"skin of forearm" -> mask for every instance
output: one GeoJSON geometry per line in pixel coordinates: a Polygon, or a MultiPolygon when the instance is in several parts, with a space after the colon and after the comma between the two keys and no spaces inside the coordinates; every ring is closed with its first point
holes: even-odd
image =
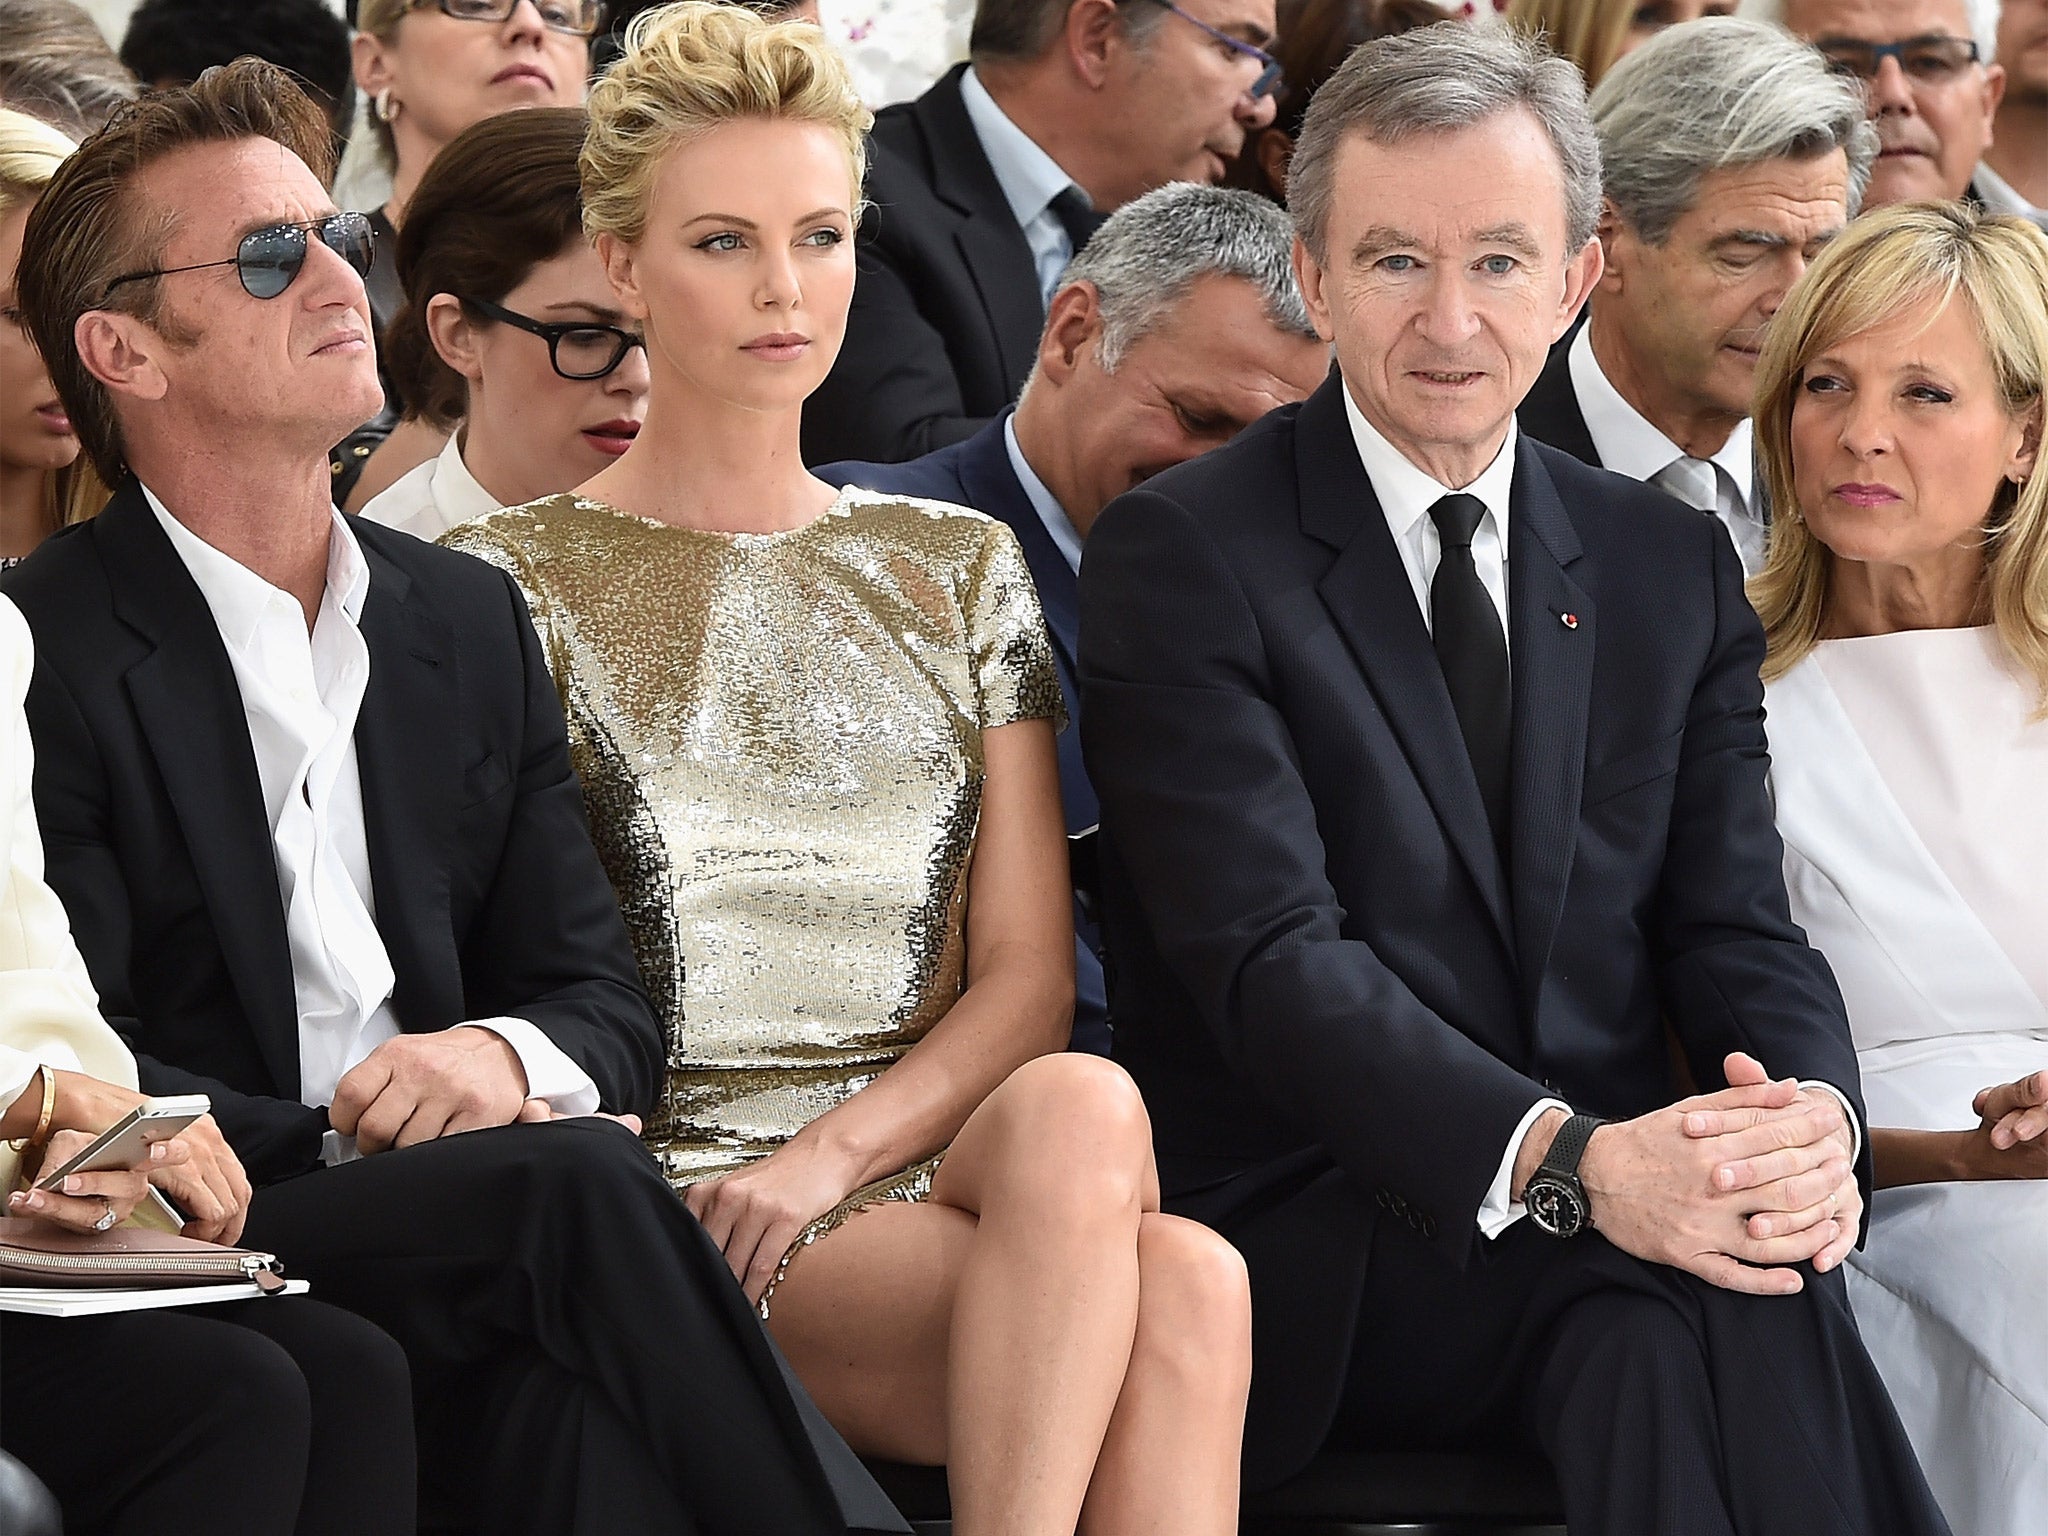
{"type": "MultiPolygon", "coordinates": [[[[96,1133],[104,1129],[140,1099],[139,1095],[77,1072],[45,1068],[54,1074],[56,1091],[50,1130],[78,1129],[96,1133]]],[[[26,1088],[0,1115],[0,1137],[15,1138],[26,1137],[34,1133],[42,1107],[43,1084],[41,1077],[32,1075],[26,1088]]]]}
{"type": "Polygon", "coordinates": [[[1933,1183],[1976,1180],[1996,1177],[1976,1154],[1981,1131],[1929,1131],[1874,1127],[1870,1133],[1875,1187],[1882,1189],[1933,1183]]]}
{"type": "Polygon", "coordinates": [[[1058,964],[1021,946],[1012,964],[1006,955],[974,982],[933,1029],[875,1081],[807,1126],[794,1140],[831,1149],[853,1166],[855,1188],[922,1160],[949,1143],[974,1109],[1020,1065],[1064,1047],[1071,1025],[1071,983],[1062,994],[1041,979],[1050,971],[1058,975],[1058,964]]]}

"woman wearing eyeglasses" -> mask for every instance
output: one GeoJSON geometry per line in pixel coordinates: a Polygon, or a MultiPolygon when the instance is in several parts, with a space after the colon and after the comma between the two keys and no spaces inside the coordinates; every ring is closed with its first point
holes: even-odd
{"type": "Polygon", "coordinates": [[[1250,1309],[1242,1260],[1214,1232],[1161,1213],[1146,1110],[1127,1075],[1103,1059],[1060,1051],[1071,1029],[1073,935],[1053,745],[1061,694],[1032,581],[1007,527],[974,511],[822,484],[798,456],[801,416],[839,349],[855,279],[853,237],[867,114],[817,28],[771,23],[737,6],[679,3],[636,19],[623,60],[595,88],[583,161],[587,218],[621,302],[644,324],[652,382],[648,425],[630,451],[575,492],[473,520],[444,541],[508,570],[523,587],[565,708],[586,807],[666,1038],[667,1074],[647,1138],[820,1408],[856,1451],[948,1468],[956,1532],[1234,1533],[1250,1309]]]}
{"type": "MultiPolygon", "coordinates": [[[[393,256],[414,193],[436,155],[466,129],[499,113],[536,107],[571,107],[583,101],[590,67],[590,46],[603,14],[603,0],[360,0],[354,46],[356,83],[370,105],[373,126],[392,174],[392,195],[371,217],[382,255],[366,281],[377,336],[384,338],[405,298],[393,256]]],[[[350,483],[345,502],[352,511],[441,448],[442,436],[425,419],[413,418],[381,440],[377,429],[347,446],[335,462],[338,501],[344,476],[350,483]]],[[[401,385],[386,372],[387,422],[410,409],[401,385]]]]}
{"type": "Polygon", "coordinates": [[[625,319],[582,227],[577,161],[586,122],[581,109],[548,109],[494,117],[465,131],[439,155],[416,191],[398,246],[397,265],[409,298],[385,336],[386,364],[415,418],[450,436],[439,456],[414,468],[363,508],[364,517],[431,539],[482,513],[568,490],[609,465],[630,446],[645,416],[648,378],[644,347],[625,319]]]}

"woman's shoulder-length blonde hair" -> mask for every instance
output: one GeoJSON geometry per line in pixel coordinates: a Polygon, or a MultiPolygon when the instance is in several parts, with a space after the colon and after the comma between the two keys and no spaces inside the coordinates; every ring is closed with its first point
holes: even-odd
{"type": "Polygon", "coordinates": [[[628,27],[623,56],[593,87],[587,106],[590,121],[580,161],[585,229],[592,237],[606,233],[631,246],[643,236],[653,183],[661,159],[676,146],[734,121],[764,118],[819,125],[839,135],[846,150],[853,202],[857,207],[865,170],[866,135],[872,121],[843,62],[815,24],[772,20],[744,6],[685,0],[642,12],[628,27]]]}
{"type": "MultiPolygon", "coordinates": [[[[76,147],[66,135],[37,118],[0,106],[0,216],[35,202],[76,147]]],[[[45,476],[43,519],[46,533],[98,514],[110,496],[82,452],[72,465],[45,476]]]]}
{"type": "MultiPolygon", "coordinates": [[[[1773,508],[1768,558],[1748,589],[1769,643],[1763,673],[1767,682],[1783,675],[1811,653],[1825,625],[1833,557],[1800,516],[1793,477],[1791,419],[1804,370],[1815,357],[1846,339],[1928,306],[1930,317],[1958,298],[1971,311],[2007,410],[2016,417],[2033,412],[2038,435],[2048,374],[2048,235],[2020,217],[1984,214],[1963,203],[1893,204],[1858,218],[1817,259],[1772,319],[1759,362],[1753,411],[1759,467],[1773,508]]],[[[2023,485],[2003,479],[1986,514],[1985,606],[2011,656],[2037,681],[2048,711],[2048,453],[2039,452],[2023,485]]]]}
{"type": "Polygon", "coordinates": [[[1589,91],[1596,86],[1621,55],[1639,0],[1514,0],[1505,13],[1507,23],[1544,40],[1552,51],[1578,65],[1589,91]]]}

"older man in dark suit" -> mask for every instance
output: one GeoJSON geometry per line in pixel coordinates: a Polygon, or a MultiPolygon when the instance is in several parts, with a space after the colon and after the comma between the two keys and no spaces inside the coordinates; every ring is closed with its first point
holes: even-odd
{"type": "Polygon", "coordinates": [[[117,492],[104,514],[49,541],[8,584],[38,640],[28,708],[49,882],[63,900],[104,1011],[133,1048],[145,1092],[205,1092],[255,1184],[245,1239],[279,1253],[327,1299],[375,1320],[405,1346],[417,1392],[424,1524],[493,1533],[905,1529],[891,1507],[788,1374],[718,1253],[625,1125],[658,1091],[663,1054],[615,901],[589,839],[556,692],[515,586],[484,564],[333,512],[324,448],[379,396],[362,275],[372,255],[366,222],[332,208],[327,124],[281,69],[246,58],[144,102],[65,162],[24,232],[20,301],[96,466],[117,492]]]}
{"type": "Polygon", "coordinates": [[[812,465],[834,460],[903,461],[970,437],[1016,399],[1033,363],[1048,304],[1064,268],[1108,211],[1171,181],[1218,182],[1250,131],[1271,121],[1278,70],[1264,46],[1273,40],[1275,0],[979,0],[970,41],[971,57],[915,101],[883,110],[874,127],[859,250],[859,275],[845,339],[832,373],[804,414],[804,457],[812,465]]]}
{"type": "MultiPolygon", "coordinates": [[[[1022,400],[971,438],[904,464],[839,463],[817,470],[823,480],[966,505],[1008,523],[1019,540],[1044,611],[1070,719],[1077,721],[1078,574],[1087,533],[1108,501],[1154,474],[1218,446],[1273,408],[1305,398],[1327,371],[1328,354],[1305,310],[1290,266],[1291,226],[1279,208],[1249,193],[1180,183],[1150,192],[1112,215],[1062,277],[1022,400]]],[[[1091,915],[1078,909],[1074,1048],[1109,1053],[1102,965],[1091,915]]],[[[1100,818],[1075,729],[1058,743],[1062,799],[1070,837],[1090,831],[1100,818]]]]}
{"type": "Polygon", "coordinates": [[[1855,1058],[1833,976],[1790,921],[1764,778],[1759,629],[1722,530],[1649,489],[1518,437],[1512,412],[1600,272],[1598,155],[1577,72],[1519,36],[1443,26],[1361,46],[1316,97],[1289,174],[1303,294],[1337,351],[1341,377],[1205,458],[1164,473],[1103,513],[1083,569],[1081,666],[1086,760],[1102,804],[1116,1052],[1145,1089],[1167,1208],[1209,1219],[1241,1246],[1252,1272],[1255,1324],[1247,1482],[1283,1477],[1320,1447],[1539,1445],[1554,1465],[1575,1536],[1934,1536],[1946,1529],[1850,1316],[1838,1266],[1857,1237],[1866,1170],[1855,1058]],[[1680,1098],[1666,1024],[1708,1095],[1680,1098]]]}

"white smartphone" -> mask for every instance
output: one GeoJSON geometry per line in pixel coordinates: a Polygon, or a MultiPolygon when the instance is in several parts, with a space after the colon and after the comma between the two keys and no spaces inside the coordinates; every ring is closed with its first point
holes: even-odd
{"type": "Polygon", "coordinates": [[[146,1099],[58,1168],[46,1171],[34,1187],[53,1192],[71,1174],[130,1168],[144,1164],[150,1144],[172,1138],[210,1111],[210,1099],[204,1093],[146,1099]]]}

